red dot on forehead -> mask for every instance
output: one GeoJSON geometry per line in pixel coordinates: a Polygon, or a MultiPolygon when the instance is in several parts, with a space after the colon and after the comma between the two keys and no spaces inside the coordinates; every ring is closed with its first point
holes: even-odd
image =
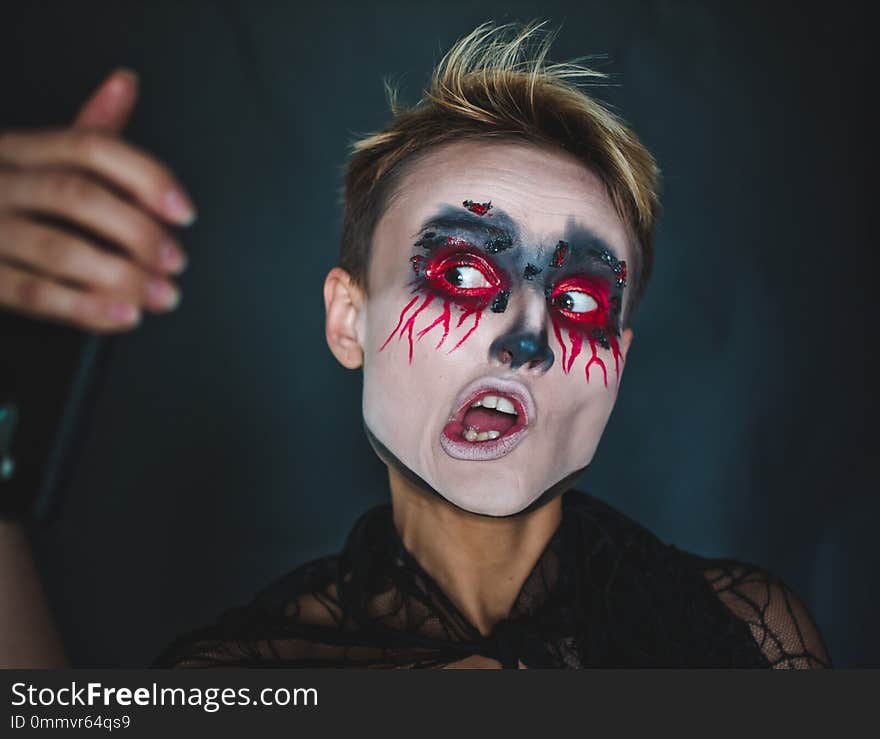
{"type": "Polygon", "coordinates": [[[491,201],[483,203],[479,203],[471,200],[464,200],[462,204],[466,209],[480,216],[486,215],[492,207],[491,201]]]}

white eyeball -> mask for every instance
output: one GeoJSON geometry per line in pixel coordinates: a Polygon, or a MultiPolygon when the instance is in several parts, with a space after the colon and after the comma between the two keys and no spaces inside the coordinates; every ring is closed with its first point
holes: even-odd
{"type": "Polygon", "coordinates": [[[489,287],[491,285],[480,270],[470,266],[462,265],[447,269],[444,273],[444,278],[452,285],[466,289],[471,288],[489,287]]]}
{"type": "Polygon", "coordinates": [[[597,301],[590,295],[584,292],[571,290],[558,295],[555,301],[558,305],[569,312],[580,313],[587,313],[595,310],[598,306],[597,301]]]}

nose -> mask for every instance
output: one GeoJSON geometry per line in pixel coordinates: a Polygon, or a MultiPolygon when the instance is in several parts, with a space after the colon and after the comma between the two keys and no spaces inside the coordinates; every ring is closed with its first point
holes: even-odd
{"type": "Polygon", "coordinates": [[[543,373],[550,369],[554,361],[554,355],[549,346],[546,328],[539,331],[529,330],[513,330],[495,339],[490,346],[490,356],[503,364],[509,364],[511,369],[516,369],[522,366],[538,370],[543,373]]]}

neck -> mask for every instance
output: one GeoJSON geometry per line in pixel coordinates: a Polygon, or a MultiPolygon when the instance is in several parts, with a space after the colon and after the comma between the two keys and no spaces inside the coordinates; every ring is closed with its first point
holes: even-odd
{"type": "Polygon", "coordinates": [[[389,465],[389,475],[395,527],[403,544],[467,619],[484,635],[488,635],[497,622],[507,617],[521,589],[562,519],[562,498],[557,497],[540,507],[521,516],[493,518],[463,511],[441,498],[422,490],[389,465]]]}

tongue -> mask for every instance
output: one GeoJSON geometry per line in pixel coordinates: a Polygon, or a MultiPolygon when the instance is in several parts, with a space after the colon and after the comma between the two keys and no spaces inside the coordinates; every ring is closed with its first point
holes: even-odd
{"type": "Polygon", "coordinates": [[[467,411],[463,419],[463,425],[465,428],[470,427],[478,432],[485,431],[497,431],[502,434],[509,430],[516,422],[516,416],[480,406],[482,407],[472,408],[467,411]]]}

